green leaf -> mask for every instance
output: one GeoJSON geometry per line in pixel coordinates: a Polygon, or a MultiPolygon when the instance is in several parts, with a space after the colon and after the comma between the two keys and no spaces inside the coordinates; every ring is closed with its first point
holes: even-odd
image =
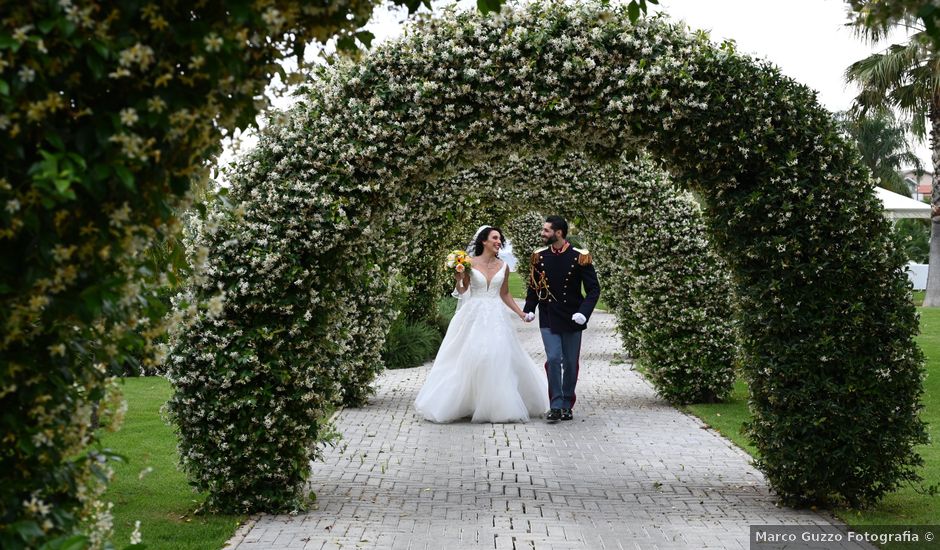
{"type": "Polygon", "coordinates": [[[9,84],[4,80],[0,80],[0,95],[9,95],[9,84]]]}
{"type": "Polygon", "coordinates": [[[299,61],[302,62],[304,58],[304,53],[306,48],[306,44],[302,41],[297,41],[294,45],[293,55],[296,56],[299,61]]]}
{"type": "Polygon", "coordinates": [[[18,46],[18,42],[13,39],[11,35],[5,34],[0,34],[0,49],[5,49],[12,48],[18,46]]]}
{"type": "Polygon", "coordinates": [[[110,56],[110,52],[107,46],[103,43],[99,41],[92,41],[91,44],[92,46],[103,59],[108,59],[110,56]]]}
{"type": "MultiPolygon", "coordinates": [[[[83,170],[86,170],[87,164],[84,158],[78,154],[69,152],[70,153],[66,153],[66,157],[77,165],[83,170]]],[[[65,148],[63,143],[62,149],[65,148]]]]}
{"type": "Polygon", "coordinates": [[[50,30],[55,27],[57,19],[51,18],[39,22],[37,25],[38,29],[44,34],[48,34],[50,30]]]}
{"type": "Polygon", "coordinates": [[[61,138],[57,134],[50,132],[45,135],[46,140],[57,149],[61,150],[65,150],[65,145],[61,138]]]}
{"type": "Polygon", "coordinates": [[[491,12],[499,12],[502,4],[502,0],[477,0],[477,7],[480,12],[485,15],[491,12]]]}
{"type": "Polygon", "coordinates": [[[110,172],[108,165],[104,164],[96,164],[91,172],[92,178],[95,181],[100,181],[105,180],[108,176],[110,172]]]}
{"type": "Polygon", "coordinates": [[[358,49],[355,42],[354,38],[351,36],[343,36],[338,38],[336,44],[337,50],[346,51],[355,51],[358,49]]]}
{"type": "Polygon", "coordinates": [[[628,7],[628,13],[631,23],[635,23],[639,19],[640,13],[640,8],[636,0],[631,0],[631,1],[628,7]]]}
{"type": "Polygon", "coordinates": [[[368,48],[371,47],[371,44],[376,35],[368,31],[360,31],[355,34],[356,38],[368,48]]]}
{"type": "MultiPolygon", "coordinates": [[[[68,195],[70,190],[71,180],[67,178],[57,178],[54,182],[55,187],[58,192],[63,195],[68,195]]],[[[74,198],[74,192],[73,195],[71,198],[74,198]]]]}
{"type": "Polygon", "coordinates": [[[395,0],[395,4],[399,5],[403,5],[407,7],[409,11],[409,14],[415,13],[419,8],[421,4],[421,0],[395,0]]]}
{"type": "Polygon", "coordinates": [[[37,523],[33,521],[20,521],[12,524],[7,527],[10,530],[17,533],[22,539],[27,540],[43,537],[43,532],[39,527],[37,523]]]}
{"type": "Polygon", "coordinates": [[[68,20],[62,20],[60,25],[63,33],[66,37],[70,37],[75,31],[77,27],[74,23],[68,20]]]}
{"type": "Polygon", "coordinates": [[[83,550],[89,546],[89,540],[87,536],[83,535],[66,535],[48,542],[43,548],[45,550],[83,550]]]}
{"type": "Polygon", "coordinates": [[[113,168],[115,172],[121,180],[125,187],[132,191],[135,191],[135,185],[133,173],[125,166],[122,164],[115,164],[113,168]]]}
{"type": "Polygon", "coordinates": [[[86,63],[92,72],[96,79],[102,79],[107,71],[105,64],[102,59],[96,56],[92,55],[88,55],[86,58],[86,63]]]}

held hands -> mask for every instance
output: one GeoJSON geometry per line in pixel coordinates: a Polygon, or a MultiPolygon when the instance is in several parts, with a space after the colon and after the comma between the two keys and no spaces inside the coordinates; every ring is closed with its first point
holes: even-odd
{"type": "Polygon", "coordinates": [[[586,319],[584,315],[580,313],[577,313],[573,314],[572,319],[576,324],[582,325],[586,324],[587,319],[586,319]]]}
{"type": "Polygon", "coordinates": [[[526,323],[530,322],[535,319],[535,314],[532,312],[527,312],[523,317],[524,322],[526,322],[526,323]]]}

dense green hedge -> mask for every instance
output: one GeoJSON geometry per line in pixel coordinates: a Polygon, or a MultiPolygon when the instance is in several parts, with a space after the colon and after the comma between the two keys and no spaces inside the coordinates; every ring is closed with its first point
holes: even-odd
{"type": "MultiPolygon", "coordinates": [[[[0,22],[0,333],[0,429],[5,442],[0,457],[0,546],[11,548],[68,543],[101,545],[107,537],[111,513],[97,500],[108,469],[96,447],[84,452],[96,439],[91,427],[96,402],[114,400],[107,390],[109,376],[127,369],[153,368],[161,358],[154,345],[164,332],[165,303],[159,290],[180,275],[150,261],[149,250],[162,240],[175,238],[191,181],[204,179],[223,135],[254,124],[267,85],[281,69],[277,62],[314,41],[326,41],[340,32],[340,46],[351,47],[371,35],[354,33],[369,19],[374,0],[315,3],[273,1],[145,2],[118,0],[104,3],[63,1],[4,2],[0,22]],[[83,535],[80,520],[89,524],[83,535]]],[[[172,324],[198,317],[208,324],[224,298],[217,292],[202,301],[182,302],[172,324]]],[[[204,256],[200,253],[193,264],[199,277],[204,256]]]]}
{"type": "MultiPolygon", "coordinates": [[[[547,215],[536,211],[522,213],[514,212],[507,215],[505,225],[499,220],[494,220],[489,223],[502,227],[506,238],[512,243],[513,253],[517,260],[517,268],[525,279],[527,263],[533,251],[544,246],[541,239],[541,230],[547,215]]],[[[543,204],[540,208],[555,208],[548,204],[543,204]]],[[[550,182],[543,183],[550,186],[550,182]]]]}
{"type": "MultiPolygon", "coordinates": [[[[629,185],[629,208],[615,208],[605,217],[588,218],[585,226],[589,234],[600,238],[588,239],[596,249],[601,276],[605,276],[605,283],[626,349],[640,362],[660,395],[673,403],[682,404],[721,401],[729,395],[735,378],[736,344],[735,301],[727,267],[708,243],[701,209],[690,194],[676,189],[666,174],[652,163],[638,159],[624,180],[624,186],[629,185]]],[[[601,199],[616,205],[614,196],[601,199]]]]}

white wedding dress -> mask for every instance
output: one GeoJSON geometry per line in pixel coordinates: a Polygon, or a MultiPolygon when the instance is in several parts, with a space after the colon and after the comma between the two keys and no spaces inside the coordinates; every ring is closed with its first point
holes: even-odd
{"type": "Polygon", "coordinates": [[[488,284],[484,274],[475,268],[471,269],[469,289],[460,297],[460,304],[450,324],[428,376],[415,401],[415,408],[420,415],[433,422],[448,422],[467,417],[473,422],[524,422],[549,410],[547,375],[522,348],[513,323],[518,321],[500,298],[500,288],[508,272],[508,265],[498,272],[488,284]]]}

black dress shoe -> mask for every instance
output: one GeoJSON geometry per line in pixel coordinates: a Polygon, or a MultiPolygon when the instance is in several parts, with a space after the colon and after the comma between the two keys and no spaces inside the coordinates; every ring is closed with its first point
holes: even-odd
{"type": "Polygon", "coordinates": [[[560,417],[562,421],[572,420],[573,418],[573,414],[571,409],[561,409],[561,413],[560,417]]]}
{"type": "Polygon", "coordinates": [[[562,413],[561,409],[552,408],[546,416],[546,421],[553,423],[559,421],[562,417],[562,413]]]}

